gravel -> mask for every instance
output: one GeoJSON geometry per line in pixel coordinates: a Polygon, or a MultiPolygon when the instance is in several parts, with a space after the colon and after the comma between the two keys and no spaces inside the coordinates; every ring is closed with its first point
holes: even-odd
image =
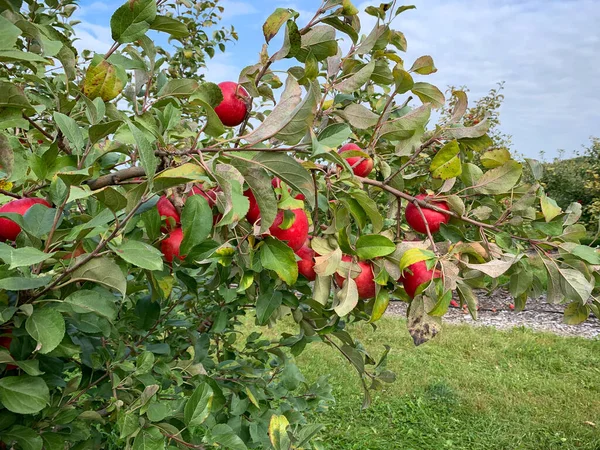
{"type": "MultiPolygon", "coordinates": [[[[507,291],[499,290],[489,294],[484,290],[476,291],[479,302],[478,320],[474,321],[468,313],[460,308],[450,308],[443,319],[444,323],[461,324],[469,324],[475,326],[490,326],[500,329],[507,329],[523,326],[538,331],[550,332],[564,336],[576,336],[591,339],[600,337],[600,320],[592,316],[585,322],[579,325],[568,325],[563,323],[563,311],[566,305],[553,305],[546,303],[544,297],[528,300],[524,311],[516,312],[509,309],[509,304],[513,303],[513,298],[507,291]]],[[[390,302],[386,314],[394,316],[406,316],[407,303],[402,302],[390,302]]]]}

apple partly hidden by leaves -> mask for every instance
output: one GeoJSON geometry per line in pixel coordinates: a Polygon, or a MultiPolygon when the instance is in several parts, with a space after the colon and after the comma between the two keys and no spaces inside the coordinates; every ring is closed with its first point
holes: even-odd
{"type": "Polygon", "coordinates": [[[161,241],[161,250],[166,261],[170,263],[176,258],[182,261],[185,257],[185,255],[180,255],[180,247],[183,240],[183,232],[182,228],[175,228],[166,238],[161,241]]]}
{"type": "MultiPolygon", "coordinates": [[[[360,299],[368,299],[374,297],[376,293],[376,288],[373,271],[371,264],[364,261],[358,261],[357,263],[361,270],[361,272],[353,279],[356,283],[359,296],[360,299]]],[[[335,280],[339,287],[341,288],[346,278],[338,273],[335,273],[335,280]]],[[[353,258],[348,255],[343,255],[341,260],[345,262],[352,262],[353,258]]]]}
{"type": "MultiPolygon", "coordinates": [[[[372,158],[369,157],[353,156],[345,159],[352,169],[354,174],[361,177],[367,177],[371,172],[373,168],[374,164],[372,158]]],[[[359,146],[353,143],[349,143],[344,145],[339,149],[338,153],[342,154],[349,151],[358,151],[365,152],[359,146]]]]}
{"type": "MultiPolygon", "coordinates": [[[[411,203],[409,203],[406,208],[405,213],[405,218],[409,226],[415,231],[425,234],[427,233],[427,228],[418,207],[411,203]]],[[[426,207],[420,207],[421,210],[431,233],[437,233],[439,230],[442,223],[448,223],[450,216],[426,207]]],[[[429,202],[433,205],[444,210],[450,210],[446,202],[429,202]]],[[[425,194],[420,194],[415,197],[420,200],[428,201],[429,197],[425,194]]]]}
{"type": "Polygon", "coordinates": [[[274,222],[269,229],[271,235],[282,241],[286,242],[288,246],[292,248],[292,250],[297,251],[304,245],[308,237],[309,222],[306,214],[303,209],[294,209],[292,210],[280,210],[275,218],[274,222]],[[294,217],[289,227],[285,227],[284,220],[286,211],[293,213],[294,217]]]}
{"type": "Polygon", "coordinates": [[[404,270],[402,275],[399,280],[403,285],[406,292],[410,298],[414,298],[419,287],[430,282],[436,278],[441,278],[441,271],[433,269],[428,269],[425,261],[419,261],[409,266],[404,270]]]}
{"type": "Polygon", "coordinates": [[[309,246],[307,241],[300,249],[295,252],[302,260],[297,261],[298,269],[298,273],[306,278],[310,281],[314,281],[316,278],[316,273],[314,269],[316,252],[309,246]]]}
{"type": "Polygon", "coordinates": [[[169,199],[165,196],[161,196],[159,200],[156,205],[158,212],[161,217],[161,220],[165,219],[165,225],[160,228],[163,233],[167,233],[171,230],[180,225],[180,216],[175,207],[169,199]]]}
{"type": "Polygon", "coordinates": [[[221,121],[225,126],[234,127],[240,125],[246,117],[251,100],[246,90],[241,86],[234,82],[228,81],[218,83],[223,95],[223,99],[219,105],[214,110],[221,121]]]}
{"type": "MultiPolygon", "coordinates": [[[[52,207],[45,199],[39,198],[24,198],[22,199],[18,199],[11,201],[0,207],[0,213],[15,213],[23,215],[35,204],[41,204],[47,207],[52,207]]],[[[9,241],[14,241],[21,231],[21,227],[10,219],[6,218],[0,218],[0,242],[9,241]]]]}
{"type": "Polygon", "coordinates": [[[188,196],[196,195],[200,195],[206,199],[208,203],[211,208],[216,205],[218,188],[212,188],[205,191],[201,184],[193,186],[191,191],[189,192],[188,196]]]}

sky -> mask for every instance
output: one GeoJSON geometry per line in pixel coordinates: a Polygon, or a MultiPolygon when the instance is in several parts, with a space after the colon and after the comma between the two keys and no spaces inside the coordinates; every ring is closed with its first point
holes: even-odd
{"type": "MultiPolygon", "coordinates": [[[[505,81],[505,100],[501,110],[501,131],[512,136],[513,150],[528,157],[539,158],[542,150],[546,160],[553,158],[561,148],[568,157],[588,145],[590,136],[600,136],[600,8],[600,0],[414,0],[415,10],[405,11],[391,25],[404,33],[408,42],[408,51],[403,57],[408,68],[418,56],[431,55],[439,72],[420,79],[433,83],[443,91],[449,85],[469,87],[471,102],[484,95],[500,81],[505,81]]],[[[257,62],[264,39],[261,28],[264,21],[276,7],[289,7],[300,13],[299,23],[306,23],[320,4],[320,0],[220,0],[224,9],[222,25],[233,25],[239,35],[239,41],[228,45],[225,53],[218,52],[208,64],[206,78],[211,81],[237,80],[240,69],[257,62]]],[[[84,0],[76,18],[83,22],[78,26],[79,47],[92,49],[104,53],[111,43],[109,24],[111,14],[121,2],[84,0]]],[[[369,5],[379,5],[379,1],[353,1],[361,11],[362,33],[368,35],[376,20],[362,12],[369,5]]],[[[278,50],[281,40],[277,38],[271,42],[270,54],[278,50]]],[[[340,46],[347,49],[349,37],[340,46]]]]}

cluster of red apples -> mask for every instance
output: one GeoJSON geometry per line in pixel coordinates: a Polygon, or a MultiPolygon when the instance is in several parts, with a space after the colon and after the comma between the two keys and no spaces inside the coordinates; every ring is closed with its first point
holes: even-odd
{"type": "MultiPolygon", "coordinates": [[[[287,243],[299,257],[298,266],[299,273],[312,282],[316,277],[314,268],[316,252],[310,247],[309,222],[304,209],[291,209],[294,219],[283,228],[284,210],[279,211],[269,231],[271,235],[287,243]]],[[[223,95],[223,101],[214,109],[225,126],[238,126],[247,118],[250,104],[250,97],[244,88],[233,82],[224,82],[219,84],[223,95]]],[[[426,207],[420,207],[410,203],[405,210],[406,221],[414,231],[425,234],[429,230],[433,234],[439,231],[441,223],[447,223],[450,216],[426,207]]],[[[428,269],[425,260],[409,266],[398,281],[402,282],[407,293],[411,298],[415,296],[419,287],[441,276],[438,270],[428,269]]],[[[373,268],[369,261],[357,261],[360,273],[354,278],[360,299],[366,299],[374,297],[376,293],[373,268]]],[[[352,155],[344,158],[356,176],[367,177],[373,169],[373,160],[370,156],[352,155]]],[[[260,209],[252,192],[249,188],[244,194],[249,198],[250,206],[246,218],[252,225],[260,219],[260,209]]],[[[348,143],[339,149],[340,154],[348,152],[364,153],[364,150],[354,143],[348,143]]],[[[434,202],[430,204],[445,210],[450,210],[445,202],[434,202]]],[[[345,279],[341,274],[335,274],[336,283],[341,287],[345,279]]],[[[276,189],[281,189],[281,181],[276,177],[271,184],[276,189]]],[[[342,261],[351,262],[354,258],[344,254],[342,261]]],[[[420,200],[426,200],[428,195],[422,194],[416,197],[420,200]]],[[[164,246],[172,246],[163,240],[163,254],[165,250],[164,246]]],[[[294,198],[304,199],[301,193],[294,198]]],[[[180,231],[177,241],[181,242],[180,231]]]]}

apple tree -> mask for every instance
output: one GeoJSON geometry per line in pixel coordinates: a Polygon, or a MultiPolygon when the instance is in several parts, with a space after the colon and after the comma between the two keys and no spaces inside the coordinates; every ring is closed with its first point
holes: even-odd
{"type": "Polygon", "coordinates": [[[599,312],[600,255],[578,242],[586,233],[578,203],[561,209],[543,190],[539,162],[529,161],[535,182],[524,182],[522,165],[505,149],[490,148],[487,118],[467,127],[462,119],[469,105],[464,91],[452,92],[452,110],[443,123],[429,127],[432,112],[448,100],[426,77],[437,70],[430,55],[404,62],[407,38],[392,26],[414,7],[385,3],[365,9],[375,27],[363,30],[358,9],[348,0],[326,0],[305,25],[292,9],[276,8],[263,25],[265,44],[256,63],[220,85],[204,82],[196,69],[236,32],[221,29],[210,36],[203,28],[219,21],[217,1],[132,0],[119,7],[110,18],[111,38],[103,55],[75,49],[78,22],[69,18],[79,6],[74,2],[3,0],[0,4],[0,314],[0,440],[6,448],[33,449],[320,448],[317,415],[333,401],[326,379],[306,380],[292,358],[319,341],[335,348],[362,380],[367,408],[371,390],[395,379],[385,364],[390,347],[368,350],[352,336],[352,324],[363,320],[376,326],[392,297],[409,303],[407,326],[417,346],[436,336],[453,295],[477,317],[476,288],[508,287],[521,309],[529,298],[546,293],[548,302],[568,302],[564,320],[576,324],[599,312]],[[284,319],[293,329],[274,338],[257,331],[284,319]],[[268,46],[280,34],[282,46],[268,46]]]}

